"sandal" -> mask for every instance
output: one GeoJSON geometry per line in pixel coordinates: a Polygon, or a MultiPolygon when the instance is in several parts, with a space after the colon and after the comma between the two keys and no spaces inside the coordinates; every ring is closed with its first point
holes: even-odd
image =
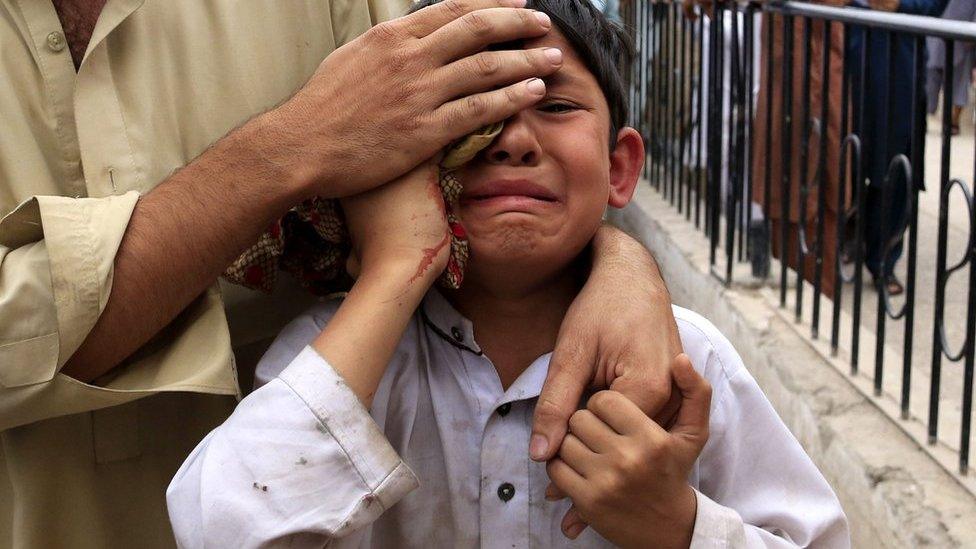
{"type": "Polygon", "coordinates": [[[903,285],[894,274],[881,277],[873,276],[875,288],[880,291],[882,282],[885,286],[885,290],[889,296],[895,296],[903,294],[905,290],[903,285]]]}

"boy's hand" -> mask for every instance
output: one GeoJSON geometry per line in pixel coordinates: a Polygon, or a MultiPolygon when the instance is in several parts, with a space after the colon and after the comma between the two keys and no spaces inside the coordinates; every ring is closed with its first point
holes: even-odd
{"type": "Polygon", "coordinates": [[[424,292],[446,266],[450,250],[450,242],[444,204],[438,183],[438,168],[435,160],[430,160],[397,179],[374,190],[341,200],[341,202],[353,243],[353,248],[350,260],[350,271],[354,276],[369,272],[380,272],[390,275],[404,274],[403,280],[390,281],[405,288],[419,282],[424,292]]]}
{"type": "Polygon", "coordinates": [[[565,438],[556,457],[548,463],[547,469],[556,489],[548,491],[547,498],[557,499],[564,493],[571,498],[574,505],[563,519],[562,530],[567,537],[575,539],[588,524],[609,541],[623,547],[688,547],[692,538],[697,508],[696,497],[687,480],[692,467],[707,440],[711,387],[693,368],[687,356],[682,354],[675,361],[673,377],[681,396],[681,406],[673,427],[667,432],[649,418],[630,400],[616,392],[601,391],[590,398],[586,409],[577,411],[570,420],[570,432],[565,438]]]}

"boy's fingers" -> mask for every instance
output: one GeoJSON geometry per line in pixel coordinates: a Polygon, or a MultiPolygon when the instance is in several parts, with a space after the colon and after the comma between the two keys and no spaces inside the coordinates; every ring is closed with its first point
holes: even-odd
{"type": "Polygon", "coordinates": [[[569,421],[569,431],[594,452],[604,454],[612,450],[617,442],[618,435],[605,423],[590,410],[585,409],[574,412],[569,421]]]}
{"type": "Polygon", "coordinates": [[[564,461],[578,473],[585,478],[591,475],[596,467],[599,467],[597,463],[598,455],[589,448],[574,435],[572,433],[568,433],[563,440],[558,453],[559,457],[564,461]]]}
{"type": "Polygon", "coordinates": [[[681,406],[674,424],[670,431],[672,435],[691,442],[697,450],[703,447],[708,438],[709,426],[709,416],[711,396],[711,387],[707,381],[695,371],[688,356],[682,353],[676,357],[673,373],[674,380],[682,397],[681,406]]]}
{"type": "Polygon", "coordinates": [[[443,63],[456,60],[481,51],[493,44],[503,43],[545,35],[551,27],[551,22],[547,14],[529,9],[489,8],[468,13],[448,23],[421,40],[421,44],[439,61],[443,63]]]}
{"type": "Polygon", "coordinates": [[[484,126],[504,120],[533,105],[545,96],[545,83],[540,79],[535,78],[510,85],[497,90],[471,95],[445,103],[434,112],[440,127],[449,128],[455,135],[466,135],[484,126]]]}
{"type": "Polygon", "coordinates": [[[493,89],[498,86],[506,85],[533,77],[545,77],[558,69],[562,62],[562,52],[556,48],[534,48],[536,49],[501,51],[485,51],[454,62],[438,70],[434,77],[436,83],[434,87],[442,93],[445,100],[493,89]]]}
{"type": "Polygon", "coordinates": [[[524,8],[526,0],[444,0],[393,21],[391,22],[402,27],[408,33],[417,38],[424,38],[449,23],[469,13],[480,9],[506,7],[511,8],[524,8]]]}
{"type": "Polygon", "coordinates": [[[640,408],[626,397],[619,393],[611,390],[603,390],[592,395],[587,403],[587,409],[616,432],[624,436],[642,432],[647,429],[649,424],[657,427],[644,413],[640,408]]]}
{"type": "Polygon", "coordinates": [[[545,493],[545,499],[549,501],[555,501],[563,499],[568,496],[557,486],[551,481],[547,485],[545,493]]]}
{"type": "Polygon", "coordinates": [[[580,516],[574,504],[567,511],[562,520],[561,529],[565,536],[570,539],[575,540],[588,525],[580,516]]]}
{"type": "Polygon", "coordinates": [[[595,354],[596,346],[589,336],[580,334],[577,338],[568,333],[566,338],[560,336],[550,363],[548,374],[535,408],[530,446],[530,456],[533,460],[540,461],[548,460],[554,455],[566,433],[569,419],[577,409],[584,389],[588,387],[594,375],[595,354]]]}
{"type": "Polygon", "coordinates": [[[576,495],[581,494],[585,488],[586,484],[586,480],[560,458],[556,457],[548,461],[546,465],[547,474],[551,480],[561,492],[572,498],[576,495]]]}

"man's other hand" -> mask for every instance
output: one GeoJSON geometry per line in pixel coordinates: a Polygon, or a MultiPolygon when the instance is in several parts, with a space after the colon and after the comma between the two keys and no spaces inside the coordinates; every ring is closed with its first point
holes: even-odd
{"type": "Polygon", "coordinates": [[[624,395],[662,426],[667,426],[673,418],[680,401],[677,395],[672,393],[671,370],[673,358],[682,351],[668,293],[654,260],[642,245],[617,229],[605,225],[599,230],[592,243],[593,263],[588,281],[568,311],[560,330],[547,378],[536,406],[530,449],[530,456],[539,462],[552,458],[565,436],[569,418],[577,409],[585,388],[609,388],[624,395]]]}
{"type": "Polygon", "coordinates": [[[539,79],[552,73],[561,65],[561,53],[550,48],[484,51],[488,45],[542,36],[552,27],[546,14],[522,8],[526,0],[446,0],[403,17],[377,25],[327,57],[307,83],[293,98],[264,116],[265,126],[278,144],[269,154],[290,167],[296,183],[310,195],[342,197],[360,193],[402,175],[453,141],[489,123],[501,121],[539,101],[545,94],[545,84],[539,79]]]}

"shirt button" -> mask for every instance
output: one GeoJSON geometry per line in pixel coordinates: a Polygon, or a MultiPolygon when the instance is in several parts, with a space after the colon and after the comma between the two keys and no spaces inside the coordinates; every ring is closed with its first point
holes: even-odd
{"type": "Polygon", "coordinates": [[[65,36],[60,32],[56,31],[48,34],[46,38],[48,48],[54,52],[60,52],[65,48],[66,44],[65,36]]]}
{"type": "Polygon", "coordinates": [[[451,332],[453,338],[458,342],[462,342],[464,338],[462,333],[460,329],[456,327],[452,327],[451,332]]]}
{"type": "Polygon", "coordinates": [[[500,499],[504,502],[511,500],[515,493],[515,487],[510,483],[502,483],[498,488],[497,492],[500,499]]]}
{"type": "Polygon", "coordinates": [[[510,412],[511,408],[511,403],[505,403],[503,404],[497,408],[497,412],[500,416],[504,417],[505,416],[510,412]]]}

